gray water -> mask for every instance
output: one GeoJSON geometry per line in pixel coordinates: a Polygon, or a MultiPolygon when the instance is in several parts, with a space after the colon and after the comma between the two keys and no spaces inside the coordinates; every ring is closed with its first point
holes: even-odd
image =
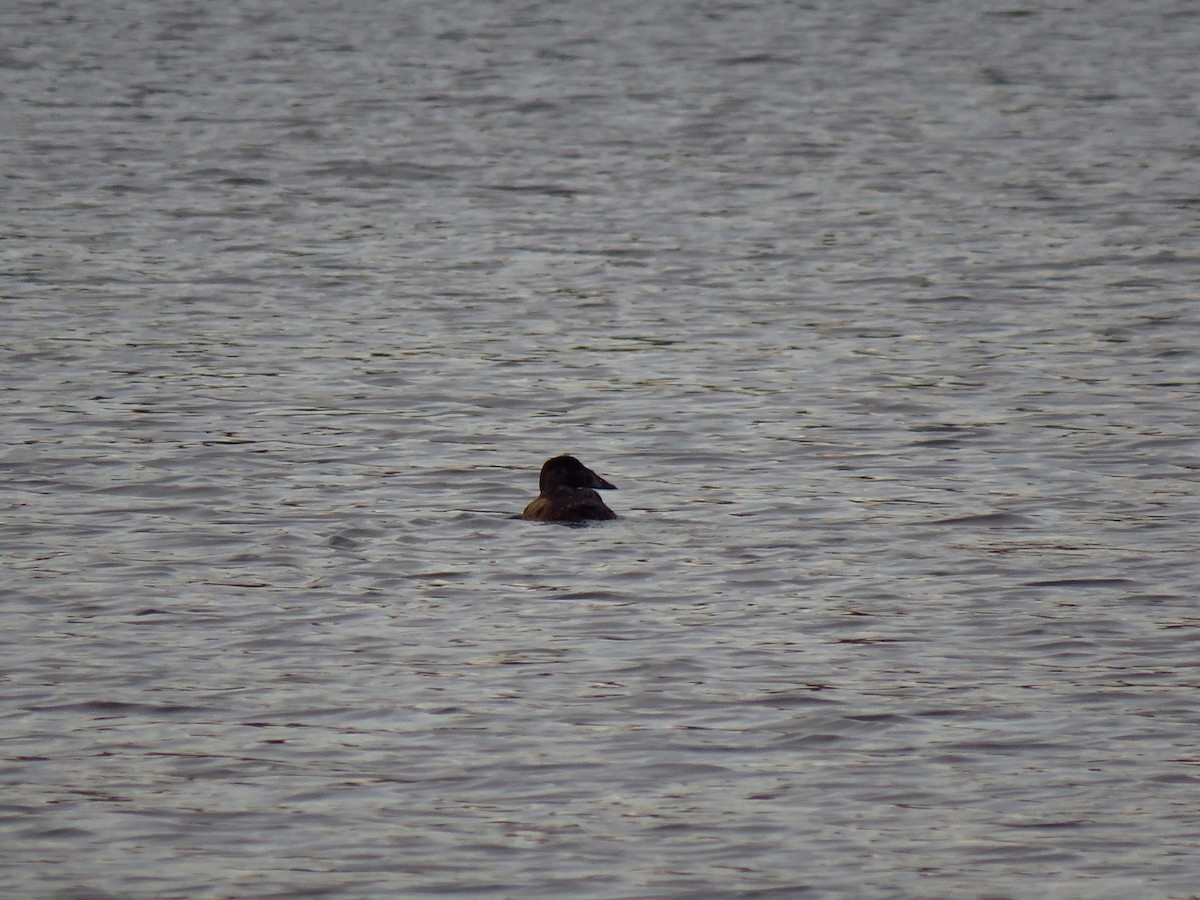
{"type": "Polygon", "coordinates": [[[57,2],[0,6],[2,529],[0,885],[6,897],[499,897],[1196,897],[1200,880],[1198,437],[1200,433],[1200,8],[1190,2],[396,2],[57,2]],[[616,521],[576,529],[517,521],[545,457],[570,451],[615,483],[616,521]]]}

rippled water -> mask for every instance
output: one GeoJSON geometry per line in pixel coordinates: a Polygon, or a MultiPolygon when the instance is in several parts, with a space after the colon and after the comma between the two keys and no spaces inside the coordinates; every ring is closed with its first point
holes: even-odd
{"type": "Polygon", "coordinates": [[[491,896],[523,897],[794,896],[1194,897],[1200,880],[1200,755],[1196,750],[1200,236],[1199,13],[1193,4],[783,3],[86,3],[69,0],[0,8],[3,474],[0,879],[10,897],[491,896]],[[516,521],[546,457],[566,450],[616,483],[617,521],[576,529],[516,521]]]}

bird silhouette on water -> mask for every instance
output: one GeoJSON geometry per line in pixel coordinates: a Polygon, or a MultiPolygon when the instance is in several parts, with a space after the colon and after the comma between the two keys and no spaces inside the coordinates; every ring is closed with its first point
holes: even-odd
{"type": "Polygon", "coordinates": [[[605,503],[595,490],[600,489],[613,490],[617,487],[569,455],[560,455],[547,460],[542,467],[539,480],[539,496],[525,507],[521,518],[530,521],[577,523],[596,520],[610,520],[618,517],[605,503]]]}

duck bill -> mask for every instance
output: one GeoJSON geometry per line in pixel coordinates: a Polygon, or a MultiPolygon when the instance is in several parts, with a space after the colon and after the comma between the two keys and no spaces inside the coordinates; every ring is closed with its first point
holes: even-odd
{"type": "Polygon", "coordinates": [[[589,469],[588,472],[592,479],[591,487],[597,489],[617,490],[616,486],[589,469]]]}

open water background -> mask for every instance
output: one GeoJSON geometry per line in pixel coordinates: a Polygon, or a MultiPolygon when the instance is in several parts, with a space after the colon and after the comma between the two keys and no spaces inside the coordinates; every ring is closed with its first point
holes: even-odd
{"type": "Polygon", "coordinates": [[[1200,65],[1200,6],[1190,2],[438,2],[11,2],[0,4],[0,320],[2,644],[0,655],[0,882],[7,897],[493,897],[1197,897],[1200,890],[1200,558],[1200,65]],[[566,450],[615,482],[618,522],[576,529],[517,522],[544,458],[566,450]]]}

